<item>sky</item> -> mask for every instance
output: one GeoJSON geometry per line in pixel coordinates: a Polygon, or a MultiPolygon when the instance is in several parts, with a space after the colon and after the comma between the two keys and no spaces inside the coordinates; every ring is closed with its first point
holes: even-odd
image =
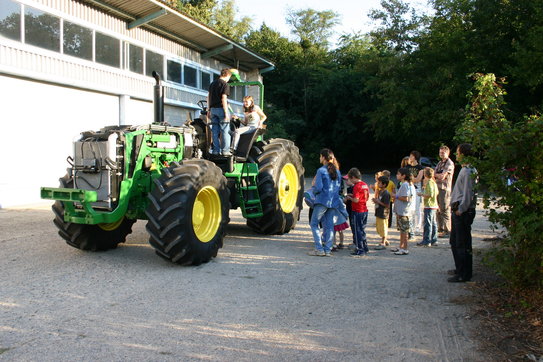
{"type": "MultiPolygon", "coordinates": [[[[234,0],[238,11],[238,20],[247,15],[253,19],[252,28],[259,28],[263,21],[271,28],[279,32],[284,36],[291,38],[290,29],[285,20],[287,15],[288,9],[297,10],[310,8],[319,11],[328,10],[332,10],[340,15],[340,24],[335,27],[336,34],[335,39],[343,33],[353,33],[357,31],[366,32],[372,29],[372,24],[367,15],[370,10],[380,8],[380,0],[234,0]]],[[[426,0],[407,0],[406,2],[418,9],[425,9],[426,0]]]]}

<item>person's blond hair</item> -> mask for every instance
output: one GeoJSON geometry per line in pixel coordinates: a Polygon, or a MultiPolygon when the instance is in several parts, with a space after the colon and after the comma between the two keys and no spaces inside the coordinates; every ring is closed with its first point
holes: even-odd
{"type": "Polygon", "coordinates": [[[428,167],[427,166],[424,170],[424,176],[428,178],[434,178],[434,170],[432,168],[428,167]]]}
{"type": "Polygon", "coordinates": [[[406,156],[402,159],[401,164],[401,168],[403,168],[407,166],[408,166],[409,162],[409,156],[406,156]]]}

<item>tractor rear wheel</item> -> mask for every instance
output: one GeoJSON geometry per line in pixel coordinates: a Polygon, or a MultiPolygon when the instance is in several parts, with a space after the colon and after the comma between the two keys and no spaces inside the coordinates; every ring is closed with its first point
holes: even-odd
{"type": "Polygon", "coordinates": [[[247,225],[258,232],[266,234],[280,234],[287,233],[294,228],[299,218],[302,207],[304,184],[304,170],[301,157],[298,149],[292,141],[283,139],[270,139],[272,140],[258,142],[254,144],[250,154],[250,161],[257,163],[259,167],[258,182],[258,189],[263,209],[263,217],[247,219],[247,225]]]}
{"type": "Polygon", "coordinates": [[[149,242],[155,249],[157,254],[173,262],[184,265],[197,265],[207,262],[217,255],[218,249],[222,247],[225,234],[225,228],[229,221],[229,191],[226,180],[220,168],[210,161],[199,159],[185,160],[181,163],[174,162],[168,167],[163,169],[160,177],[155,180],[155,187],[149,195],[150,202],[146,211],[149,220],[146,227],[150,237],[149,242]]]}
{"type": "MultiPolygon", "coordinates": [[[[132,232],[132,226],[136,220],[131,220],[124,217],[115,223],[99,224],[95,225],[79,224],[64,221],[64,214],[65,208],[63,202],[57,201],[53,204],[52,209],[55,215],[54,223],[59,230],[59,235],[70,245],[81,250],[100,251],[116,248],[119,243],[125,242],[126,236],[132,232]]],[[[73,188],[73,180],[68,173],[60,179],[60,187],[65,188],[73,188]]]]}

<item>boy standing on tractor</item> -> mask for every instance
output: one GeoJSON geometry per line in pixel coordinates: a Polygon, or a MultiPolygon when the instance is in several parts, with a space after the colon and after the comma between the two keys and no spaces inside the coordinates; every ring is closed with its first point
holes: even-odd
{"type": "Polygon", "coordinates": [[[208,120],[211,124],[212,136],[213,139],[211,153],[214,155],[230,156],[230,145],[231,141],[230,128],[230,116],[228,108],[228,97],[230,93],[230,87],[228,84],[233,72],[229,69],[222,69],[219,78],[210,84],[207,100],[209,111],[207,115],[208,120]]]}

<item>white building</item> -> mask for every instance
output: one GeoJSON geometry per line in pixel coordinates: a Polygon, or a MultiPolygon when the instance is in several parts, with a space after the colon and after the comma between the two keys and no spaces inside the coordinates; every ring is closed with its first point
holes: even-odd
{"type": "MultiPolygon", "coordinates": [[[[178,125],[200,113],[197,101],[206,99],[208,86],[222,68],[237,67],[244,80],[261,80],[261,74],[274,68],[272,63],[255,53],[206,26],[155,0],[0,0],[0,120],[2,127],[0,146],[5,162],[0,174],[0,208],[43,203],[38,195],[40,186],[58,186],[58,178],[64,175],[68,165],[66,159],[72,152],[72,139],[82,131],[99,129],[108,125],[124,125],[145,124],[153,122],[153,86],[156,82],[151,76],[153,69],[161,74],[165,88],[165,119],[171,124],[178,125]]],[[[237,87],[231,94],[233,109],[239,111],[242,98],[248,90],[237,87]]]]}

